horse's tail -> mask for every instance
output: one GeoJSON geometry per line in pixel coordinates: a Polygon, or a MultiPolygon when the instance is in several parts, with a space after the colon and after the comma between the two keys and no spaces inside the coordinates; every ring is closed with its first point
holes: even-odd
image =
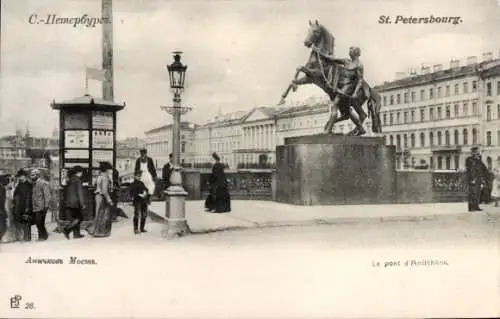
{"type": "Polygon", "coordinates": [[[370,94],[370,95],[367,102],[368,114],[372,120],[372,132],[377,133],[382,133],[382,125],[380,117],[381,103],[381,99],[379,94],[371,88],[369,88],[370,94]]]}

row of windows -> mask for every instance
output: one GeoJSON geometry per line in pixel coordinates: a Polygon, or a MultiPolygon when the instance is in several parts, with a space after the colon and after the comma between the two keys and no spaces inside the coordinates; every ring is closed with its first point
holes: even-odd
{"type": "MultiPolygon", "coordinates": [[[[383,106],[393,105],[413,103],[417,102],[417,91],[411,91],[388,96],[383,96],[383,106]]],[[[444,91],[442,86],[438,86],[436,90],[433,88],[429,88],[428,90],[422,89],[419,92],[419,101],[431,100],[435,98],[449,97],[451,94],[451,85],[447,84],[444,88],[444,91]]],[[[471,91],[469,88],[469,82],[464,82],[461,89],[458,83],[453,86],[453,94],[456,95],[462,94],[473,93],[478,91],[478,86],[477,81],[472,81],[471,91]]],[[[491,93],[491,87],[492,85],[490,81],[487,85],[487,92],[491,93]]],[[[497,94],[500,94],[500,80],[497,83],[497,94]]]]}
{"type": "MultiPolygon", "coordinates": [[[[448,119],[470,116],[479,116],[479,111],[477,102],[472,102],[472,114],[469,113],[469,102],[463,102],[462,107],[457,103],[453,105],[453,110],[451,104],[444,107],[440,106],[421,107],[418,111],[415,109],[405,111],[385,112],[383,114],[383,126],[392,125],[407,124],[419,122],[448,119]],[[418,119],[416,118],[418,113],[418,119]]],[[[498,105],[498,110],[497,114],[500,114],[500,105],[498,105]]],[[[491,106],[489,110],[491,117],[491,106]]]]}
{"type": "MultiPolygon", "coordinates": [[[[469,140],[469,130],[466,128],[460,132],[457,128],[452,132],[448,130],[445,131],[429,132],[427,136],[422,131],[418,136],[418,147],[423,148],[429,146],[440,146],[444,145],[448,146],[453,145],[469,145],[470,141],[472,145],[478,144],[478,130],[475,128],[472,129],[472,139],[469,140]],[[450,139],[453,135],[453,141],[450,139]],[[459,139],[461,135],[462,139],[459,139]]],[[[386,143],[389,145],[394,145],[398,148],[417,148],[417,133],[412,133],[410,134],[404,134],[388,135],[386,143]]],[[[496,140],[500,141],[500,131],[498,131],[498,139],[496,140]]],[[[490,133],[490,144],[491,146],[491,131],[490,133]]],[[[488,140],[488,133],[487,138],[488,140]]]]}

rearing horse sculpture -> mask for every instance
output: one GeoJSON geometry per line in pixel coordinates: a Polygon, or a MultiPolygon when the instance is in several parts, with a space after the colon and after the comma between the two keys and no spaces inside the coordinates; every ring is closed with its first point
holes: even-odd
{"type": "MultiPolygon", "coordinates": [[[[362,107],[366,101],[369,115],[372,119],[372,131],[375,133],[381,133],[381,123],[380,118],[381,100],[380,95],[361,79],[360,90],[352,96],[338,89],[338,83],[343,80],[346,75],[347,70],[340,64],[341,60],[333,58],[334,54],[334,38],[329,31],[316,20],[313,24],[309,21],[309,31],[304,42],[305,46],[312,49],[309,59],[305,65],[297,68],[295,75],[289,86],[282,95],[282,98],[279,104],[283,104],[286,97],[291,90],[296,91],[299,85],[310,84],[314,84],[321,88],[329,97],[334,104],[329,119],[326,124],[324,129],[325,133],[331,133],[335,123],[349,119],[353,121],[357,127],[347,134],[360,136],[366,133],[362,125],[367,116],[362,107]],[[302,77],[298,78],[300,72],[306,74],[302,77]],[[341,116],[337,117],[337,106],[341,116]]],[[[357,48],[351,48],[352,51],[357,48]]]]}

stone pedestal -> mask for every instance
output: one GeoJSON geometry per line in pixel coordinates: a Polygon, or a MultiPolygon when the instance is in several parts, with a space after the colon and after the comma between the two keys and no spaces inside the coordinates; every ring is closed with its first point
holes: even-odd
{"type": "Polygon", "coordinates": [[[276,201],[298,205],[368,204],[383,204],[396,202],[396,179],[395,146],[386,146],[384,137],[363,137],[321,134],[315,135],[286,138],[285,145],[277,147],[277,180],[276,201]]]}

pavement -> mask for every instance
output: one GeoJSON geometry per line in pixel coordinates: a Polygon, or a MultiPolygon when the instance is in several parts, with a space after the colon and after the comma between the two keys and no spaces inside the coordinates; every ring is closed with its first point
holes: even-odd
{"type": "MultiPolygon", "coordinates": [[[[186,215],[188,223],[193,233],[206,233],[230,230],[292,226],[334,225],[341,224],[375,223],[432,220],[448,217],[470,214],[467,210],[467,203],[398,204],[384,205],[349,205],[315,206],[298,206],[268,201],[233,200],[231,213],[208,213],[204,211],[204,201],[186,201],[186,215]]],[[[150,207],[150,215],[154,221],[164,222],[165,210],[165,202],[153,202],[150,207]]],[[[500,212],[500,208],[489,205],[482,205],[485,214],[497,216],[500,212]]]]}

